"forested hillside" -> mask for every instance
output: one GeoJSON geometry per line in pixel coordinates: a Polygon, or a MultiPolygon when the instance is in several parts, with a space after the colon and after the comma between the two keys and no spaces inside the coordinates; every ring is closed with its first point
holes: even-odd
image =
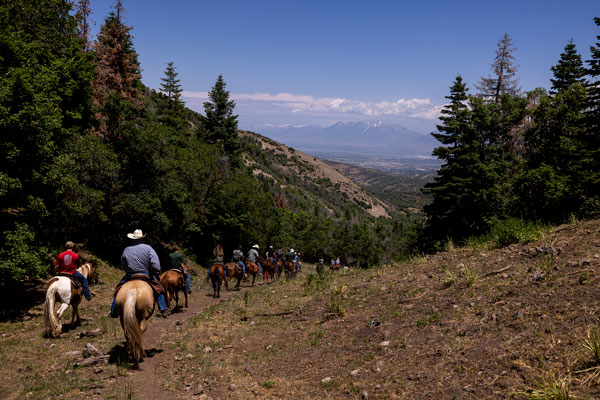
{"type": "Polygon", "coordinates": [[[54,257],[67,239],[84,244],[90,251],[107,260],[117,262],[127,233],[141,227],[160,255],[166,243],[179,243],[189,256],[204,264],[217,242],[228,251],[239,244],[247,248],[253,244],[295,247],[307,261],[321,257],[341,257],[345,262],[366,267],[405,253],[407,223],[375,216],[387,216],[386,206],[354,185],[351,190],[334,193],[338,185],[351,187],[352,183],[339,175],[334,180],[306,170],[309,166],[297,156],[285,157],[259,145],[258,136],[239,135],[234,101],[230,100],[223,76],[219,76],[200,115],[186,108],[181,98],[182,89],[174,64],[167,59],[163,84],[156,90],[144,86],[130,26],[125,25],[122,1],[117,1],[101,26],[97,39],[88,37],[90,1],[81,0],[73,7],[65,0],[4,2],[0,8],[0,132],[3,157],[0,161],[0,287],[47,277],[54,257]]]}
{"type": "Polygon", "coordinates": [[[54,255],[68,239],[83,244],[93,253],[109,261],[117,261],[127,233],[141,227],[160,254],[169,242],[183,246],[187,254],[203,265],[217,242],[230,251],[234,246],[271,245],[296,248],[306,260],[341,257],[343,262],[365,268],[418,251],[436,251],[449,242],[458,242],[499,229],[516,230],[530,223],[554,223],[593,216],[600,212],[600,35],[591,49],[590,59],[584,61],[570,41],[552,71],[551,91],[541,89],[525,92],[519,89],[514,47],[508,34],[500,39],[490,74],[475,85],[478,92],[472,95],[460,74],[453,83],[435,137],[441,144],[433,153],[444,163],[433,181],[426,184],[423,198],[415,192],[409,197],[384,196],[384,202],[361,189],[322,162],[259,135],[238,131],[236,111],[222,76],[218,76],[200,115],[186,108],[181,97],[182,89],[174,63],[167,60],[162,86],[154,89],[144,86],[131,28],[124,23],[125,9],[119,0],[102,23],[97,38],[89,37],[90,1],[80,0],[73,5],[65,0],[2,2],[0,8],[0,222],[0,287],[47,277],[54,255]],[[415,223],[397,211],[410,211],[410,199],[418,200],[416,206],[423,206],[424,223],[415,223]]]}
{"type": "MultiPolygon", "coordinates": [[[[421,247],[426,250],[439,249],[447,240],[464,241],[473,236],[486,233],[496,225],[503,229],[516,230],[529,222],[558,223],[568,219],[587,218],[600,213],[600,35],[595,45],[590,46],[591,58],[584,63],[573,42],[568,42],[556,65],[550,67],[553,73],[550,92],[540,88],[523,93],[518,85],[517,66],[514,54],[515,48],[509,35],[505,34],[499,41],[492,67],[492,73],[475,84],[476,94],[470,96],[467,84],[459,74],[453,83],[434,136],[443,145],[435,149],[434,154],[444,162],[434,181],[426,185],[424,192],[432,196],[432,202],[424,207],[427,223],[421,234],[421,247]]],[[[594,18],[596,25],[600,28],[600,18],[594,18]]]]}

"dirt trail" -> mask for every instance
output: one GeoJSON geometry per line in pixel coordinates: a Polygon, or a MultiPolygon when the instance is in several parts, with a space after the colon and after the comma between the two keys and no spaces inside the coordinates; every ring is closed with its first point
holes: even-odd
{"type": "MultiPolygon", "coordinates": [[[[185,354],[178,354],[173,349],[163,350],[160,344],[161,339],[174,331],[187,320],[199,314],[208,307],[227,301],[233,295],[252,289],[249,282],[244,282],[239,290],[228,290],[222,288],[219,299],[212,298],[213,290],[209,283],[197,278],[200,283],[192,286],[193,293],[189,298],[189,308],[182,308],[180,312],[173,313],[169,318],[161,318],[157,308],[151,319],[151,323],[144,335],[145,345],[146,350],[150,350],[150,356],[146,357],[137,370],[132,370],[133,375],[121,379],[130,382],[134,399],[155,400],[175,400],[180,398],[177,394],[162,387],[162,379],[163,377],[160,364],[177,356],[185,358],[185,354]]],[[[182,294],[179,301],[180,306],[184,304],[185,300],[182,294]]],[[[235,279],[229,282],[231,289],[235,284],[235,279]]],[[[257,280],[255,286],[263,284],[257,280]]],[[[176,304],[172,299],[171,308],[176,304]]]]}

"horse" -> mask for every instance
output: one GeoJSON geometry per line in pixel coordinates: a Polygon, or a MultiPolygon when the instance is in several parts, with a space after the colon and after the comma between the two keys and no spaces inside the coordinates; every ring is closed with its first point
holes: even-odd
{"type": "Polygon", "coordinates": [[[284,271],[288,276],[293,276],[297,273],[296,272],[293,261],[285,261],[284,266],[285,266],[284,271]]]}
{"type": "Polygon", "coordinates": [[[141,280],[131,280],[124,283],[117,294],[116,299],[116,311],[119,316],[121,325],[124,332],[127,345],[127,350],[136,364],[143,360],[145,355],[143,334],[147,328],[149,319],[154,312],[155,304],[155,299],[153,290],[148,282],[141,280]]]}
{"type": "Polygon", "coordinates": [[[160,277],[160,281],[165,290],[166,294],[166,303],[169,308],[171,299],[175,298],[176,302],[176,308],[178,307],[179,295],[179,291],[183,291],[185,298],[185,303],[184,307],[188,309],[188,295],[185,283],[184,273],[183,273],[178,269],[172,269],[163,273],[160,277]]]}
{"type": "Polygon", "coordinates": [[[274,262],[270,259],[268,258],[264,258],[259,256],[258,260],[262,267],[264,275],[264,280],[267,284],[268,282],[268,276],[270,275],[273,281],[275,280],[275,266],[274,262]]]}
{"type": "Polygon", "coordinates": [[[275,256],[275,258],[277,266],[278,274],[280,277],[283,272],[284,274],[284,264],[283,260],[278,257],[276,253],[275,256]]]}
{"type": "Polygon", "coordinates": [[[213,290],[213,298],[220,298],[220,288],[224,280],[224,267],[222,263],[214,263],[210,268],[210,278],[212,282],[213,290]]]}
{"type": "Polygon", "coordinates": [[[254,286],[255,280],[258,273],[258,265],[254,262],[246,260],[246,270],[247,274],[251,274],[253,279],[252,280],[252,286],[254,286]]]}
{"type": "Polygon", "coordinates": [[[231,279],[236,278],[237,282],[234,289],[239,289],[243,276],[242,269],[237,262],[227,262],[224,267],[226,271],[225,285],[228,290],[228,283],[231,279]]]}
{"type": "MultiPolygon", "coordinates": [[[[44,308],[44,316],[45,326],[44,337],[59,337],[62,332],[62,328],[61,317],[70,304],[73,310],[71,320],[69,326],[73,327],[81,323],[78,308],[83,296],[83,291],[81,283],[76,287],[72,282],[72,278],[61,275],[50,279],[46,286],[46,298],[44,308]],[[62,303],[56,314],[54,310],[56,302],[62,303]]],[[[94,275],[94,269],[91,263],[86,263],[76,270],[86,277],[94,275]]]]}

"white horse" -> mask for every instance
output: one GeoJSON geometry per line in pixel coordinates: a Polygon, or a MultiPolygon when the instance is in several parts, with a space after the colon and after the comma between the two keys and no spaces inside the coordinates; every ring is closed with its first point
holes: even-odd
{"type": "MultiPolygon", "coordinates": [[[[69,277],[63,276],[54,276],[47,284],[45,305],[44,310],[45,330],[44,337],[59,337],[62,331],[61,317],[70,304],[73,309],[70,325],[72,327],[80,324],[81,320],[78,312],[78,308],[83,296],[83,291],[81,286],[77,288],[73,286],[69,277]],[[55,314],[55,302],[62,303],[55,314]]],[[[94,269],[91,263],[86,263],[76,270],[87,278],[94,276],[94,269]]]]}

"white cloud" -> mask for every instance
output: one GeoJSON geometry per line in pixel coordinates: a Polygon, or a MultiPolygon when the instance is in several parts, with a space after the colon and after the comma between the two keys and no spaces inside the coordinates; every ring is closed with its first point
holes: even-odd
{"type": "MultiPolygon", "coordinates": [[[[332,114],[340,117],[346,114],[360,115],[372,117],[380,116],[410,118],[433,120],[438,118],[442,106],[432,104],[429,98],[400,99],[393,101],[366,102],[342,98],[318,98],[307,95],[297,95],[289,93],[281,93],[275,94],[263,93],[245,94],[232,94],[231,98],[239,104],[251,105],[255,107],[276,109],[280,112],[286,110],[292,113],[307,113],[332,114]]],[[[191,105],[198,104],[198,101],[204,101],[208,99],[208,93],[184,91],[182,94],[184,99],[191,105]]]]}

